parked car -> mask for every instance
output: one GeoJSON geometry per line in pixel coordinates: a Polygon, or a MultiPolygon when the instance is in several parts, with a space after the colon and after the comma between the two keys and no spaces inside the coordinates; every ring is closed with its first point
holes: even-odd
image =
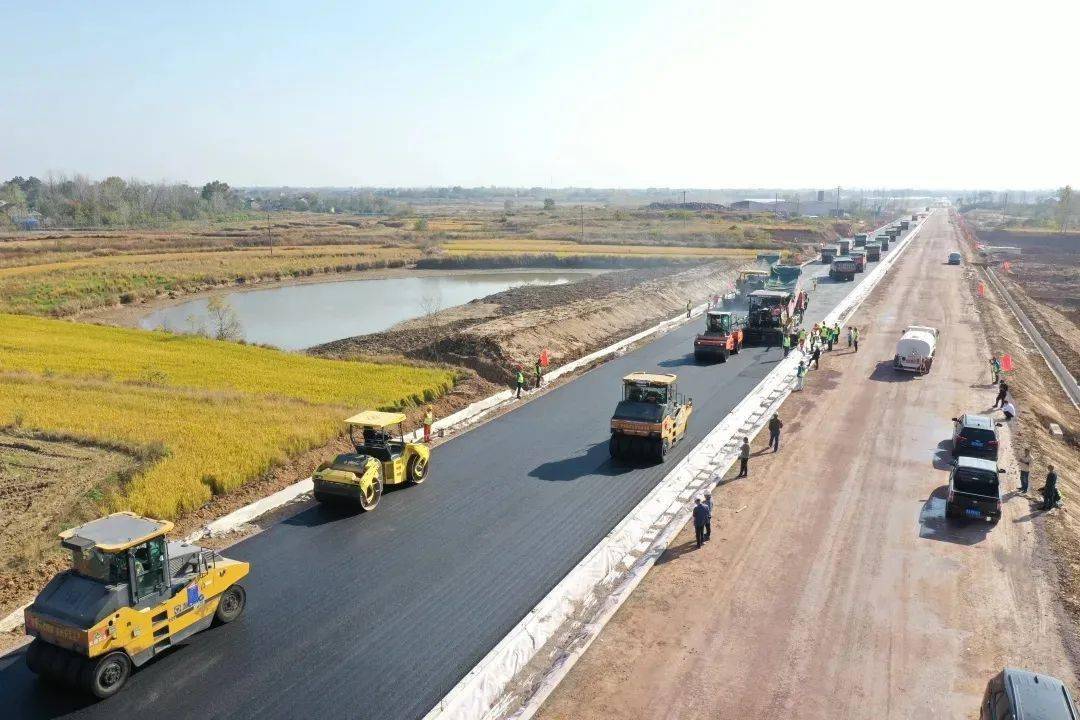
{"type": "Polygon", "coordinates": [[[1001,424],[994,421],[992,416],[968,413],[952,419],[954,424],[952,455],[955,457],[961,456],[978,457],[997,460],[999,447],[997,429],[1001,424]]]}
{"type": "Polygon", "coordinates": [[[1005,471],[999,469],[995,460],[961,456],[956,459],[950,475],[949,486],[945,509],[945,517],[949,519],[967,518],[978,519],[987,519],[995,523],[1001,518],[1001,499],[999,475],[1005,471]]]}
{"type": "Polygon", "coordinates": [[[958,252],[951,252],[948,257],[948,265],[960,265],[962,260],[962,255],[958,252]]]}
{"type": "Polygon", "coordinates": [[[936,328],[925,326],[908,326],[897,343],[893,363],[894,369],[898,370],[925,374],[930,371],[935,357],[938,332],[936,328]]]}
{"type": "Polygon", "coordinates": [[[1005,668],[988,683],[982,709],[981,720],[998,720],[1005,718],[1012,720],[1078,720],[1080,714],[1068,690],[1062,682],[1055,677],[1017,669],[1005,668]]]}

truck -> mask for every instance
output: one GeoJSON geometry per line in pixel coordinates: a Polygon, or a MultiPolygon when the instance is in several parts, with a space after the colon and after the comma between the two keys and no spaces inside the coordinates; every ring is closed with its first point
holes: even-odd
{"type": "Polygon", "coordinates": [[[839,254],[839,246],[834,244],[822,246],[821,255],[821,264],[831,264],[832,260],[839,254]]]}
{"type": "Polygon", "coordinates": [[[849,257],[856,263],[856,272],[861,273],[865,271],[867,257],[865,250],[853,250],[849,253],[849,257]]]}
{"type": "Polygon", "coordinates": [[[722,297],[722,304],[724,308],[745,307],[748,296],[751,292],[763,288],[766,280],[770,277],[770,273],[762,270],[744,270],[739,273],[736,279],[734,290],[722,297]]]}
{"type": "Polygon", "coordinates": [[[850,256],[842,255],[835,258],[831,265],[829,273],[830,278],[837,281],[853,281],[857,270],[856,262],[850,256]]]}
{"type": "Polygon", "coordinates": [[[881,258],[881,247],[879,243],[871,242],[866,244],[865,248],[867,260],[870,261],[879,261],[881,258]]]}
{"type": "Polygon", "coordinates": [[[889,250],[889,244],[891,239],[889,235],[884,234],[882,235],[878,235],[876,239],[880,247],[883,252],[889,250]]]}
{"type": "Polygon", "coordinates": [[[802,267],[798,265],[783,265],[778,263],[771,266],[770,271],[770,276],[765,282],[764,289],[775,290],[787,290],[794,291],[798,288],[799,279],[802,273],[802,267]]]}
{"type": "Polygon", "coordinates": [[[867,242],[867,234],[856,234],[854,237],[854,247],[858,248],[866,246],[867,242]]]}
{"type": "Polygon", "coordinates": [[[742,348],[744,336],[742,323],[736,321],[732,313],[719,310],[710,309],[705,313],[706,327],[704,332],[696,336],[694,342],[694,358],[699,361],[710,360],[717,360],[722,363],[726,361],[730,355],[738,353],[742,348]]]}
{"type": "Polygon", "coordinates": [[[839,239],[837,243],[839,248],[839,255],[847,255],[851,248],[851,243],[850,239],[839,239]]]}
{"type": "Polygon", "coordinates": [[[935,357],[938,332],[936,328],[925,326],[910,326],[905,329],[897,343],[893,363],[894,369],[901,371],[913,372],[924,375],[930,371],[935,357]]]}
{"type": "Polygon", "coordinates": [[[910,225],[908,220],[902,220],[899,224],[899,229],[902,231],[906,231],[909,229],[910,225]]]}
{"type": "Polygon", "coordinates": [[[796,312],[797,300],[796,293],[790,290],[765,290],[756,291],[750,294],[747,323],[744,332],[744,343],[750,346],[764,344],[778,347],[781,343],[784,326],[793,319],[796,312]]]}

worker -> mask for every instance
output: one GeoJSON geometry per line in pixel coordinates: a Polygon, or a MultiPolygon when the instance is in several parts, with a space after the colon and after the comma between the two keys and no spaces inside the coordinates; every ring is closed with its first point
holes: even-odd
{"type": "Polygon", "coordinates": [[[773,450],[773,452],[777,452],[779,448],[780,433],[783,426],[783,423],[779,417],[778,413],[774,413],[768,424],[770,436],[769,443],[773,450]]]}
{"type": "Polygon", "coordinates": [[[854,327],[849,327],[847,335],[847,345],[850,349],[852,347],[854,334],[854,327]]]}
{"type": "Polygon", "coordinates": [[[851,331],[852,333],[852,342],[854,350],[857,354],[858,351],[859,335],[859,331],[857,327],[852,327],[851,331]]]}
{"type": "Polygon", "coordinates": [[[814,277],[812,283],[813,291],[816,292],[818,288],[818,283],[819,279],[818,277],[814,277]]]}
{"type": "Polygon", "coordinates": [[[997,357],[993,357],[988,361],[991,367],[992,377],[992,383],[997,384],[1000,380],[1001,364],[997,357]]]}
{"type": "Polygon", "coordinates": [[[700,497],[695,498],[695,506],[692,512],[696,543],[697,548],[701,548],[703,544],[705,536],[705,530],[707,523],[708,512],[700,497]]]}
{"type": "Polygon", "coordinates": [[[1006,400],[1009,386],[1004,380],[1000,380],[998,386],[998,394],[993,407],[997,408],[999,405],[1003,406],[1006,400]]]}
{"type": "Polygon", "coordinates": [[[525,381],[523,372],[521,367],[518,365],[516,376],[516,384],[517,392],[516,397],[520,399],[522,391],[524,387],[525,381]]]}
{"type": "Polygon", "coordinates": [[[806,373],[806,366],[805,362],[801,360],[797,369],[796,378],[796,390],[802,390],[804,386],[804,380],[806,373]]]}
{"type": "Polygon", "coordinates": [[[1011,421],[1015,417],[1016,413],[1016,409],[1012,402],[1007,401],[1002,405],[1002,409],[1004,414],[1004,419],[1007,421],[1011,421]]]}
{"type": "Polygon", "coordinates": [[[706,523],[704,531],[704,541],[708,542],[711,538],[711,516],[713,509],[713,503],[711,493],[705,491],[703,504],[706,508],[708,513],[706,520],[706,523]]]}
{"type": "Polygon", "coordinates": [[[541,387],[543,379],[543,370],[540,359],[537,359],[534,370],[535,370],[535,386],[538,390],[541,387]]]}
{"type": "Polygon", "coordinates": [[[841,331],[839,323],[835,323],[833,328],[833,332],[834,338],[833,336],[834,343],[838,345],[841,331]]]}
{"type": "Polygon", "coordinates": [[[783,356],[786,358],[789,354],[791,349],[791,336],[785,332],[782,337],[783,356]]]}
{"type": "Polygon", "coordinates": [[[427,444],[431,443],[431,431],[434,420],[434,415],[430,406],[427,406],[423,419],[423,434],[424,438],[423,442],[427,444]]]}
{"type": "Polygon", "coordinates": [[[692,305],[690,300],[688,299],[686,303],[686,317],[689,318],[691,317],[691,313],[692,305]]]}
{"type": "Polygon", "coordinates": [[[1020,492],[1026,494],[1029,486],[1030,472],[1031,463],[1032,459],[1030,447],[1025,447],[1023,454],[1019,457],[1020,492]]]}
{"type": "Polygon", "coordinates": [[[805,346],[807,334],[806,330],[800,327],[798,335],[798,347],[801,353],[805,351],[805,346]]]}
{"type": "Polygon", "coordinates": [[[813,363],[814,369],[819,369],[820,365],[819,364],[821,351],[820,347],[815,345],[812,352],[811,357],[811,362],[813,363]]]}
{"type": "Polygon", "coordinates": [[[1057,483],[1058,479],[1053,465],[1049,465],[1045,484],[1041,490],[1043,498],[1042,510],[1048,511],[1055,507],[1060,500],[1060,494],[1057,489],[1057,483]]]}
{"type": "Polygon", "coordinates": [[[740,460],[740,469],[737,478],[743,478],[748,477],[748,463],[750,456],[750,445],[747,437],[743,437],[743,442],[740,448],[739,458],[740,460]]]}
{"type": "Polygon", "coordinates": [[[824,330],[826,334],[826,345],[828,351],[832,351],[834,343],[834,329],[826,326],[824,330]]]}

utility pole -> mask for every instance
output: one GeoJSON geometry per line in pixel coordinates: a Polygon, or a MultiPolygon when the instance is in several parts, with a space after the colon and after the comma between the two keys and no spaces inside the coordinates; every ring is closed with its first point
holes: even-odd
{"type": "Polygon", "coordinates": [[[1002,210],[1002,225],[1004,226],[1006,223],[1006,212],[1008,197],[1008,193],[1004,193],[1003,197],[1002,210]]]}
{"type": "Polygon", "coordinates": [[[583,245],[585,241],[584,220],[584,209],[583,204],[579,206],[580,212],[580,226],[581,238],[581,242],[583,245]]]}
{"type": "Polygon", "coordinates": [[[838,218],[840,217],[840,198],[841,186],[837,186],[836,197],[836,202],[835,217],[838,218]]]}
{"type": "Polygon", "coordinates": [[[682,203],[685,207],[686,203],[686,190],[682,190],[682,203]]]}
{"type": "Polygon", "coordinates": [[[268,239],[270,251],[270,255],[273,256],[273,242],[271,229],[270,218],[270,214],[268,209],[267,212],[267,227],[268,239]]]}

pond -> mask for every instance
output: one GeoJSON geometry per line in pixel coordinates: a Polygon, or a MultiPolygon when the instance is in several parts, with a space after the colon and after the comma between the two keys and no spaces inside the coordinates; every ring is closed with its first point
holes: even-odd
{"type": "MultiPolygon", "coordinates": [[[[383,331],[400,322],[466,303],[511,288],[526,285],[551,285],[571,283],[596,275],[597,271],[563,271],[524,270],[520,271],[471,271],[452,274],[320,282],[227,293],[224,298],[239,320],[241,337],[249,342],[273,345],[288,350],[300,349],[343,338],[383,331]]],[[[148,314],[138,322],[143,329],[165,329],[177,332],[189,332],[211,327],[207,298],[202,298],[167,307],[148,314]]]]}

